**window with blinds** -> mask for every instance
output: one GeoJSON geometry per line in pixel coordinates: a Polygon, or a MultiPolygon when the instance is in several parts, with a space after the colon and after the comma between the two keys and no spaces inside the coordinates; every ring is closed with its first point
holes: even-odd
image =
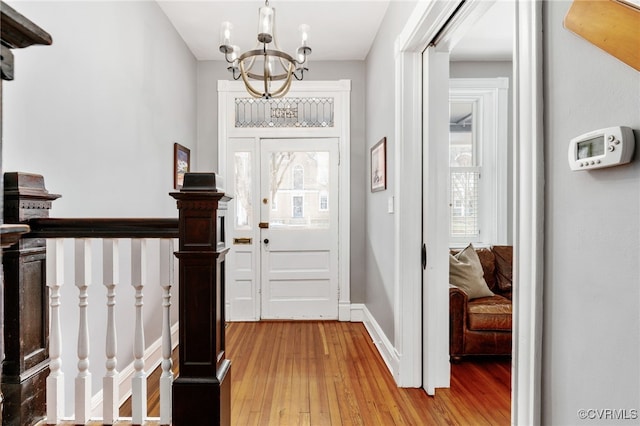
{"type": "Polygon", "coordinates": [[[482,245],[511,243],[508,228],[510,224],[508,188],[509,172],[508,123],[509,119],[508,96],[508,78],[493,78],[451,79],[449,93],[450,118],[449,135],[450,246],[455,248],[472,243],[482,245]]]}
{"type": "Polygon", "coordinates": [[[475,103],[471,101],[450,102],[450,142],[449,146],[450,176],[450,237],[451,241],[470,242],[478,241],[480,234],[480,180],[481,176],[480,149],[474,118],[475,103]]]}
{"type": "Polygon", "coordinates": [[[478,215],[479,211],[479,182],[480,176],[479,167],[473,168],[451,168],[450,175],[451,195],[450,193],[451,205],[450,231],[451,237],[475,238],[479,236],[480,232],[478,215]]]}

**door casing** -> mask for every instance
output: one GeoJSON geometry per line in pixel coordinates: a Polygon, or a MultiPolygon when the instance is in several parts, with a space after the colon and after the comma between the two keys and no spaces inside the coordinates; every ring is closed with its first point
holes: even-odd
{"type": "MultiPolygon", "coordinates": [[[[257,128],[235,127],[234,112],[235,99],[249,97],[241,81],[218,80],[218,173],[228,183],[232,178],[233,168],[227,166],[231,140],[271,138],[337,138],[339,142],[338,155],[339,159],[338,171],[340,184],[338,193],[339,201],[339,228],[338,289],[339,293],[338,306],[338,320],[343,321],[351,321],[350,278],[350,194],[351,190],[350,165],[350,100],[351,80],[323,81],[294,81],[287,97],[334,97],[334,126],[317,128],[301,127],[266,127],[257,128]]],[[[260,304],[256,302],[251,316],[233,317],[233,310],[229,300],[231,288],[227,287],[225,304],[226,312],[230,314],[229,320],[258,321],[260,317],[260,304]]],[[[231,235],[231,221],[227,221],[226,226],[227,235],[231,235]]],[[[260,288],[256,287],[253,297],[258,301],[260,288]]],[[[227,277],[231,279],[229,266],[232,262],[227,262],[227,277]]],[[[259,262],[259,256],[254,255],[250,262],[259,262]]],[[[261,236],[257,233],[251,237],[257,242],[261,236]]],[[[258,264],[255,270],[259,270],[258,264]]]]}
{"type": "MultiPolygon", "coordinates": [[[[541,333],[542,329],[543,228],[544,206],[543,178],[544,174],[542,96],[542,1],[524,0],[516,2],[516,39],[514,65],[514,278],[519,284],[514,291],[514,348],[512,370],[512,424],[540,424],[541,333]]],[[[395,349],[399,355],[396,369],[392,372],[398,384],[404,387],[421,387],[423,378],[422,316],[423,310],[420,241],[412,231],[419,227],[422,220],[421,213],[422,179],[422,99],[414,95],[422,92],[422,53],[458,6],[458,2],[419,2],[395,43],[396,57],[396,182],[420,182],[415,185],[403,185],[396,188],[397,210],[395,225],[395,285],[396,303],[394,307],[395,349]]],[[[476,0],[467,2],[473,14],[481,11],[489,2],[476,0]]],[[[436,357],[449,349],[436,345],[425,350],[434,350],[436,357]]],[[[448,303],[442,300],[434,300],[426,309],[438,309],[437,304],[448,303]]],[[[434,327],[434,334],[442,324],[430,323],[425,327],[434,327]]],[[[444,376],[435,371],[425,373],[435,378],[444,376]]],[[[425,368],[448,368],[434,365],[425,363],[425,368]]],[[[435,388],[442,384],[435,382],[426,386],[435,388]]]]}

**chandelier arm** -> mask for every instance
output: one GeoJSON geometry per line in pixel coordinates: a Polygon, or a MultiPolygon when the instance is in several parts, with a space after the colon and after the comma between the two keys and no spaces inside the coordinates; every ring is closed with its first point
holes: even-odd
{"type": "Polygon", "coordinates": [[[290,62],[289,68],[288,77],[285,83],[278,90],[271,94],[272,97],[279,97],[283,96],[288,92],[291,85],[293,72],[294,70],[294,64],[290,62]]]}
{"type": "Polygon", "coordinates": [[[254,97],[259,98],[263,97],[263,94],[254,89],[249,80],[245,71],[243,61],[240,61],[240,70],[243,81],[248,92],[254,97]]]}
{"type": "MultiPolygon", "coordinates": [[[[261,81],[265,78],[263,74],[257,74],[249,72],[247,72],[247,76],[249,79],[261,81]]],[[[270,73],[270,80],[273,81],[285,80],[288,76],[288,73],[282,73],[284,74],[271,75],[270,73]]]]}
{"type": "Polygon", "coordinates": [[[250,59],[247,69],[248,72],[250,72],[253,67],[253,66],[255,62],[256,56],[251,56],[250,59]]]}
{"type": "Polygon", "coordinates": [[[264,94],[267,98],[271,97],[269,95],[269,82],[270,74],[268,56],[266,52],[266,50],[264,54],[263,69],[263,74],[264,90],[264,94]]]}
{"type": "Polygon", "coordinates": [[[267,50],[259,49],[253,49],[243,53],[243,54],[238,57],[238,61],[242,61],[251,57],[262,56],[266,55],[271,56],[276,56],[284,59],[290,62],[295,62],[294,58],[285,52],[279,50],[271,49],[265,49],[267,50]]]}
{"type": "MultiPolygon", "coordinates": [[[[244,53],[238,57],[238,61],[241,63],[250,59],[251,61],[249,65],[244,67],[247,77],[256,80],[264,80],[264,72],[261,74],[252,73],[251,70],[256,57],[261,56],[271,56],[275,56],[288,62],[284,62],[283,67],[285,70],[293,64],[298,63],[291,56],[284,52],[271,49],[266,50],[258,49],[254,49],[244,53]]],[[[288,72],[280,74],[270,75],[270,81],[283,80],[288,77],[288,72]]]]}
{"type": "Polygon", "coordinates": [[[303,67],[299,69],[298,68],[295,72],[294,70],[293,76],[299,81],[303,80],[304,76],[304,72],[305,68],[303,67]],[[300,71],[300,72],[298,76],[298,71],[300,71]]]}

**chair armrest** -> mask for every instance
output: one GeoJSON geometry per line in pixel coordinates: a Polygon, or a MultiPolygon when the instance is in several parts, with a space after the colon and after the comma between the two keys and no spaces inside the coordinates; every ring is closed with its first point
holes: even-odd
{"type": "Polygon", "coordinates": [[[467,309],[468,297],[466,293],[457,287],[450,285],[449,293],[450,295],[450,355],[455,356],[463,353],[465,332],[467,320],[467,309]]]}

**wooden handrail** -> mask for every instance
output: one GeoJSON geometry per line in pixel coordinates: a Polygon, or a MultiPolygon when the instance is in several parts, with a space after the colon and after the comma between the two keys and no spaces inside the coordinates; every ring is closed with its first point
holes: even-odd
{"type": "Polygon", "coordinates": [[[30,227],[31,231],[22,237],[26,239],[33,238],[179,238],[178,219],[170,218],[40,218],[27,220],[26,224],[30,227]]]}

